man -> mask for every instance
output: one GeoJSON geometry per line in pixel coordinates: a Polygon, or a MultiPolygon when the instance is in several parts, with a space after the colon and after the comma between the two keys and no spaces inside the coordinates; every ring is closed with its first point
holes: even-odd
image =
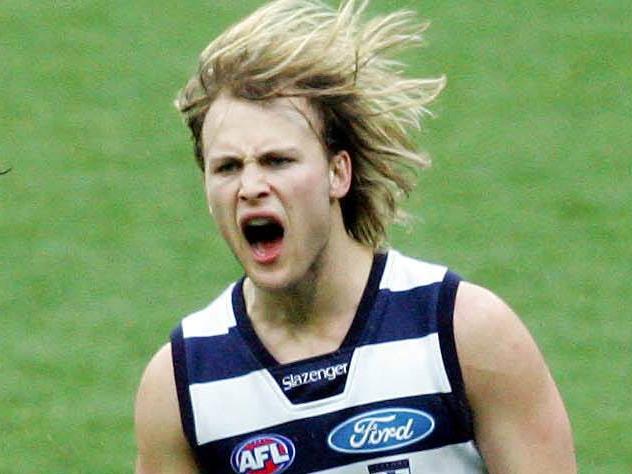
{"type": "Polygon", "coordinates": [[[265,473],[281,472],[374,473],[570,473],[576,471],[569,422],[557,389],[533,340],[513,312],[490,291],[463,281],[443,267],[408,258],[385,246],[386,227],[396,217],[398,197],[411,189],[405,167],[426,164],[407,135],[445,84],[443,79],[404,79],[387,54],[417,43],[420,30],[409,13],[397,13],[365,23],[360,18],[366,2],[345,1],[338,12],[310,0],[274,0],[217,38],[202,54],[198,71],[176,101],[192,130],[198,162],[203,171],[208,204],[220,232],[245,270],[245,277],[227,288],[209,307],[185,318],[146,369],[137,396],[136,425],[139,452],[136,469],[138,474],[212,472],[265,473]]]}

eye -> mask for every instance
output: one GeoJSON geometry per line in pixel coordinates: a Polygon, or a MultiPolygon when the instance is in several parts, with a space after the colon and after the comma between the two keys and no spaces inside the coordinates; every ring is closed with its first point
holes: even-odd
{"type": "Polygon", "coordinates": [[[229,174],[235,172],[239,170],[241,166],[241,164],[238,160],[234,159],[227,159],[229,160],[224,160],[216,164],[212,169],[214,174],[229,174]]]}
{"type": "Polygon", "coordinates": [[[294,161],[293,159],[285,156],[277,155],[268,155],[262,158],[262,162],[263,164],[274,168],[278,168],[283,167],[294,161]]]}

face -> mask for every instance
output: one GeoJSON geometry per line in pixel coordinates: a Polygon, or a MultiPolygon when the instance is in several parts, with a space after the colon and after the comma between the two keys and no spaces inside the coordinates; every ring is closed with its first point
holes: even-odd
{"type": "Polygon", "coordinates": [[[263,102],[248,101],[223,94],[212,104],[205,118],[202,135],[205,164],[205,185],[209,207],[223,236],[255,285],[272,291],[290,288],[305,279],[325,253],[332,240],[346,236],[342,222],[338,201],[348,190],[350,179],[350,160],[345,151],[328,160],[326,153],[317,135],[318,119],[316,113],[306,101],[295,99],[279,99],[263,102]]]}

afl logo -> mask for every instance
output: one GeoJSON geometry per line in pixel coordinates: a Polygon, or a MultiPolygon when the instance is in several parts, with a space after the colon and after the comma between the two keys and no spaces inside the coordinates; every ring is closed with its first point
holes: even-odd
{"type": "Polygon", "coordinates": [[[240,474],[272,474],[284,472],[291,465],[294,460],[295,454],[295,448],[292,442],[287,438],[283,436],[275,434],[264,434],[247,440],[236,446],[231,455],[231,464],[234,471],[240,474]]]}

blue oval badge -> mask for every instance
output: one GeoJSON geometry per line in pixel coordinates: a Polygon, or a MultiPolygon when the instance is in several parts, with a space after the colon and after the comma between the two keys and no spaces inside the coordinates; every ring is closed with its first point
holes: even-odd
{"type": "Polygon", "coordinates": [[[414,443],[430,435],[434,429],[435,425],[434,419],[427,413],[417,410],[405,408],[394,408],[377,410],[358,415],[342,423],[332,430],[328,437],[328,445],[335,451],[346,453],[365,453],[392,450],[414,443]]]}

